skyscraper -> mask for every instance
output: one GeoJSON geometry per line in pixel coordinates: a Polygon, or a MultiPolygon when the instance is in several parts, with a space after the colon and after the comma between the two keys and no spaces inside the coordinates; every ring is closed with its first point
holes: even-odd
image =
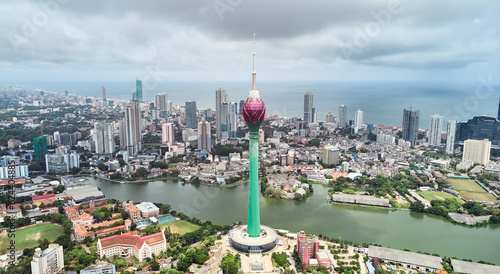
{"type": "Polygon", "coordinates": [[[63,247],[57,244],[50,244],[48,248],[42,251],[40,248],[35,249],[35,250],[31,264],[31,273],[58,273],[63,272],[64,268],[64,260],[63,247]]]}
{"type": "Polygon", "coordinates": [[[106,92],[105,87],[101,86],[101,97],[102,101],[106,101],[106,92]]]}
{"type": "Polygon", "coordinates": [[[500,121],[500,98],[499,100],[499,104],[498,109],[497,120],[500,121]]]}
{"type": "Polygon", "coordinates": [[[166,110],[167,110],[168,104],[167,94],[163,93],[164,94],[158,94],[155,96],[154,105],[160,112],[166,110]]]}
{"type": "Polygon", "coordinates": [[[429,146],[433,146],[436,147],[441,145],[441,137],[442,127],[443,117],[437,114],[431,116],[430,123],[429,142],[429,146]]]}
{"type": "Polygon", "coordinates": [[[222,125],[224,116],[222,116],[222,104],[225,103],[229,103],[230,101],[230,97],[227,93],[226,95],[226,90],[220,88],[216,90],[216,137],[217,141],[220,141],[221,139],[222,125]]]}
{"type": "Polygon", "coordinates": [[[354,131],[356,135],[361,128],[362,128],[363,120],[363,111],[359,109],[355,112],[355,118],[354,131]]]}
{"type": "Polygon", "coordinates": [[[47,141],[46,136],[44,136],[37,138],[33,138],[34,148],[34,153],[35,158],[40,160],[43,161],[45,160],[45,156],[47,153],[47,141]]]}
{"type": "Polygon", "coordinates": [[[450,120],[449,122],[448,120],[447,132],[446,149],[446,153],[448,154],[452,154],[454,153],[455,139],[456,131],[456,127],[457,121],[455,120],[450,120]]]}
{"type": "Polygon", "coordinates": [[[326,123],[332,123],[334,122],[334,118],[332,113],[330,112],[326,114],[326,123]]]}
{"type": "Polygon", "coordinates": [[[411,142],[412,146],[414,144],[418,138],[419,115],[419,110],[411,110],[404,109],[403,121],[402,130],[402,138],[407,141],[411,142]]]}
{"type": "Polygon", "coordinates": [[[496,156],[500,155],[500,121],[493,117],[481,116],[477,116],[465,122],[461,122],[457,123],[456,135],[455,142],[455,147],[462,145],[465,140],[469,139],[480,140],[487,139],[491,141],[492,154],[496,156]]]}
{"type": "Polygon", "coordinates": [[[171,145],[173,144],[175,140],[174,137],[174,133],[173,124],[171,123],[163,123],[162,126],[162,143],[164,143],[164,144],[168,143],[171,145]]]}
{"type": "Polygon", "coordinates": [[[111,154],[115,152],[114,127],[112,123],[102,123],[98,122],[94,124],[93,136],[93,140],[95,144],[95,150],[97,154],[111,154]]]}
{"type": "Polygon", "coordinates": [[[340,105],[339,110],[339,121],[338,126],[339,128],[343,128],[346,127],[347,121],[346,113],[347,111],[347,107],[344,105],[340,105]]]}
{"type": "Polygon", "coordinates": [[[198,124],[198,149],[202,151],[211,151],[211,130],[210,123],[206,121],[200,121],[198,124]]]}
{"type": "Polygon", "coordinates": [[[197,122],[196,111],[197,113],[196,106],[196,102],[191,100],[186,102],[186,127],[189,128],[196,128],[197,126],[197,122]]]}
{"type": "Polygon", "coordinates": [[[142,136],[141,119],[139,105],[138,101],[132,101],[130,105],[126,106],[125,111],[124,123],[125,127],[124,136],[120,136],[125,139],[124,142],[126,148],[130,156],[136,156],[142,149],[142,136]]]}
{"type": "Polygon", "coordinates": [[[140,103],[143,103],[142,85],[142,81],[138,79],[136,79],[136,91],[137,92],[133,93],[133,101],[136,101],[140,103]]]}
{"type": "Polygon", "coordinates": [[[313,95],[311,91],[307,91],[304,95],[304,121],[309,123],[313,122],[313,95]]]}

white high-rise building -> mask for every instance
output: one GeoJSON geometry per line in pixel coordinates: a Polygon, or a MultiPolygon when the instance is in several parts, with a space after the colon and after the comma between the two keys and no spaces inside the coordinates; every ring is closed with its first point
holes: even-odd
{"type": "Polygon", "coordinates": [[[173,144],[175,140],[174,137],[174,131],[173,124],[171,123],[164,123],[162,126],[162,143],[166,144],[167,143],[171,145],[173,144]]]}
{"type": "Polygon", "coordinates": [[[442,129],[443,117],[440,115],[436,114],[431,116],[430,123],[429,142],[429,146],[433,146],[436,147],[440,146],[441,142],[441,135],[442,129]]]}
{"type": "Polygon", "coordinates": [[[332,113],[330,112],[326,114],[326,123],[334,123],[334,117],[332,113]]]}
{"type": "Polygon", "coordinates": [[[313,95],[311,91],[307,91],[304,95],[304,121],[308,123],[314,122],[313,107],[313,95]]]}
{"type": "Polygon", "coordinates": [[[125,115],[123,123],[124,123],[124,130],[120,129],[121,134],[120,137],[121,138],[120,143],[124,145],[128,152],[130,156],[136,156],[142,149],[142,137],[141,118],[139,104],[137,101],[132,101],[130,105],[125,107],[125,115]]]}
{"type": "Polygon", "coordinates": [[[362,130],[363,120],[363,111],[359,109],[355,112],[355,118],[354,131],[356,135],[361,128],[362,130]]]}
{"type": "MultiPolygon", "coordinates": [[[[222,128],[224,127],[228,128],[225,120],[226,116],[225,117],[222,108],[223,103],[229,103],[230,101],[230,97],[227,93],[226,95],[226,90],[220,88],[216,90],[216,138],[218,142],[222,139],[227,139],[228,137],[227,135],[226,138],[222,138],[222,132],[223,132],[222,128]]],[[[227,133],[227,128],[226,131],[227,133]]]]}
{"type": "Polygon", "coordinates": [[[64,262],[63,247],[56,244],[50,244],[48,248],[42,251],[40,248],[36,248],[31,265],[31,272],[34,274],[44,274],[61,273],[64,269],[64,262]]]}
{"type": "Polygon", "coordinates": [[[101,99],[102,101],[106,101],[106,92],[105,87],[101,86],[101,99]]]}
{"type": "Polygon", "coordinates": [[[93,136],[93,140],[95,144],[95,152],[98,154],[111,154],[115,152],[114,127],[112,123],[102,123],[98,122],[94,124],[93,136]]]}
{"type": "Polygon", "coordinates": [[[446,153],[449,154],[453,154],[454,152],[454,145],[455,141],[456,129],[457,121],[455,120],[450,120],[449,122],[448,120],[447,132],[446,149],[446,153]]]}
{"type": "Polygon", "coordinates": [[[167,110],[168,112],[168,103],[167,94],[163,93],[164,94],[158,94],[155,96],[154,105],[159,111],[167,110]]]}
{"type": "Polygon", "coordinates": [[[347,112],[347,107],[345,105],[341,105],[339,108],[339,116],[338,127],[340,128],[342,128],[346,127],[347,123],[347,116],[346,118],[347,112]]]}
{"type": "Polygon", "coordinates": [[[483,165],[487,165],[489,162],[491,150],[491,142],[487,139],[481,140],[477,140],[469,139],[464,141],[464,144],[462,161],[472,161],[479,164],[483,165]]]}
{"type": "Polygon", "coordinates": [[[54,142],[58,142],[56,143],[60,144],[61,140],[59,131],[55,131],[53,135],[54,137],[54,142]]]}

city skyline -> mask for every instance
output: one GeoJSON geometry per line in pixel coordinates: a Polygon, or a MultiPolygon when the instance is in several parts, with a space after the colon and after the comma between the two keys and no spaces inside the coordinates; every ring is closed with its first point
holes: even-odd
{"type": "Polygon", "coordinates": [[[3,7],[6,16],[0,19],[0,28],[5,37],[0,43],[0,57],[3,61],[0,80],[16,81],[25,79],[38,80],[117,80],[135,78],[153,81],[186,80],[244,80],[246,76],[243,63],[250,65],[240,48],[249,48],[250,33],[257,33],[260,43],[262,80],[328,80],[357,81],[361,80],[464,81],[476,81],[479,75],[497,74],[499,68],[500,37],[497,29],[499,4],[486,1],[467,2],[445,1],[438,4],[421,2],[400,2],[388,3],[384,1],[338,3],[320,2],[315,4],[296,2],[275,2],[271,4],[261,1],[247,2],[237,1],[229,3],[219,1],[193,4],[156,1],[141,3],[129,1],[99,3],[92,1],[55,1],[52,6],[34,1],[23,2],[5,1],[3,7]],[[257,14],[259,20],[240,20],[257,14]]]}

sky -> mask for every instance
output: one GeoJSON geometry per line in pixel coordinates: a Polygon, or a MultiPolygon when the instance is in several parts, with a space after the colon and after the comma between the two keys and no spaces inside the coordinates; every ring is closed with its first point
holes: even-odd
{"type": "Polygon", "coordinates": [[[51,0],[24,1],[3,0],[0,9],[0,81],[49,80],[103,80],[120,81],[150,76],[158,79],[186,81],[229,80],[239,81],[248,80],[252,69],[253,34],[256,34],[257,75],[259,80],[302,81],[421,81],[444,82],[477,81],[478,77],[490,76],[495,82],[500,82],[500,1],[420,1],[378,0],[364,1],[232,0],[185,1],[173,0],[109,0],[105,1],[51,0]]]}

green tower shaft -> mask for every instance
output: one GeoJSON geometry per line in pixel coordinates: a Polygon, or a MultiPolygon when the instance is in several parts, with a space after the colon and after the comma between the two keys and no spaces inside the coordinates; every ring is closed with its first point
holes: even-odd
{"type": "Polygon", "coordinates": [[[258,237],[260,233],[260,220],[259,197],[259,146],[258,142],[259,130],[259,126],[255,127],[250,127],[249,132],[250,139],[249,144],[249,191],[247,231],[250,237],[258,237]]]}

